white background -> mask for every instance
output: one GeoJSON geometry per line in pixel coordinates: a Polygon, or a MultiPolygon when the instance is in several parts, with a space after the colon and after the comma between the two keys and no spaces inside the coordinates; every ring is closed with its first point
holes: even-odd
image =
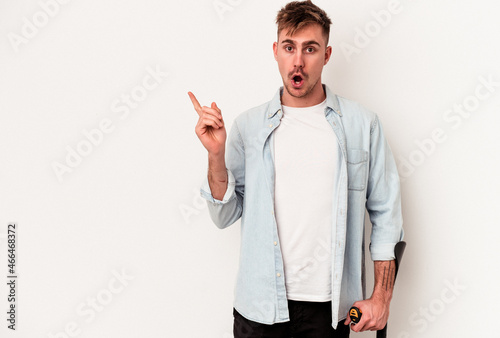
{"type": "MultiPolygon", "coordinates": [[[[223,111],[228,127],[239,113],[271,99],[281,82],[271,51],[276,37],[275,14],[286,1],[220,0],[232,9],[217,13],[213,1],[107,0],[69,1],[45,21],[39,1],[4,1],[0,1],[0,175],[0,333],[1,337],[193,337],[227,338],[232,336],[232,302],[239,247],[239,222],[222,232],[212,224],[198,190],[206,170],[206,152],[193,132],[197,117],[186,93],[192,90],[204,106],[216,101],[223,111]],[[18,222],[18,274],[17,331],[7,330],[7,250],[5,234],[8,222],[18,222]],[[75,149],[86,139],[82,131],[95,129],[107,118],[114,128],[59,180],[52,167],[55,162],[66,165],[67,147],[75,149]],[[111,108],[124,95],[134,92],[146,94],[126,118],[111,108]],[[150,67],[168,73],[157,87],[146,92],[139,89],[150,67]],[[34,15],[40,27],[20,44],[11,43],[13,33],[20,37],[27,21],[34,23],[34,15]],[[120,283],[114,275],[124,273],[131,279],[120,283]],[[86,303],[96,298],[98,311],[86,303]]],[[[323,75],[323,82],[338,94],[357,101],[379,114],[398,163],[413,163],[413,172],[406,167],[402,190],[407,249],[392,302],[389,335],[393,337],[495,337],[499,301],[498,224],[500,89],[497,83],[487,99],[473,101],[480,77],[500,82],[499,6],[496,0],[403,1],[383,28],[371,13],[389,9],[389,1],[315,1],[331,15],[333,56],[323,75]],[[452,113],[455,122],[445,121],[443,113],[465,102],[477,104],[467,118],[452,113]],[[354,45],[357,36],[368,27],[372,29],[367,44],[349,56],[339,46],[354,45]],[[446,140],[421,152],[417,144],[431,137],[434,129],[440,128],[446,140]]],[[[352,336],[375,337],[372,332],[352,336]]]]}

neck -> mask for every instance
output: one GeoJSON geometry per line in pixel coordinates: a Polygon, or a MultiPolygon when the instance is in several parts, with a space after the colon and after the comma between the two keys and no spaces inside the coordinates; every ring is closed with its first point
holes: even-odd
{"type": "Polygon", "coordinates": [[[311,91],[306,95],[302,97],[293,97],[284,86],[283,93],[281,99],[281,103],[286,106],[293,107],[308,107],[318,105],[326,99],[326,95],[322,85],[321,79],[320,78],[311,91]]]}

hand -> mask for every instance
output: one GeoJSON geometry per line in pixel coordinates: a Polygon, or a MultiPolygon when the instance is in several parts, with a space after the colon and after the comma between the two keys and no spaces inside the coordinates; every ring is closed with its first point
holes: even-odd
{"type": "MultiPolygon", "coordinates": [[[[389,309],[390,303],[386,303],[383,301],[373,297],[366,300],[356,302],[352,305],[359,308],[362,314],[360,321],[356,324],[351,325],[351,329],[355,332],[370,331],[380,330],[384,328],[387,322],[389,315],[389,309]]],[[[348,316],[344,324],[348,326],[351,322],[350,316],[348,316]]]]}
{"type": "Polygon", "coordinates": [[[223,155],[225,147],[226,135],[226,131],[221,112],[214,101],[211,105],[211,107],[201,106],[195,96],[192,92],[187,92],[199,117],[198,123],[195,128],[195,132],[202,143],[209,153],[213,155],[223,155]]]}

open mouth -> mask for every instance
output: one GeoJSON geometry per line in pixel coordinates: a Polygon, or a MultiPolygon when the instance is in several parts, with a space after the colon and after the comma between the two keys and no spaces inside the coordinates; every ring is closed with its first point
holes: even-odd
{"type": "Polygon", "coordinates": [[[303,77],[301,75],[297,75],[292,78],[292,85],[296,88],[300,88],[302,85],[304,81],[303,77]]]}

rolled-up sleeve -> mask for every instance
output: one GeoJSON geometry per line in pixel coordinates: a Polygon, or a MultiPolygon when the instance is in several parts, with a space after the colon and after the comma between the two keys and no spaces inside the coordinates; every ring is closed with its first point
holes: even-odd
{"type": "Polygon", "coordinates": [[[209,202],[213,204],[224,204],[228,203],[231,198],[235,198],[235,180],[234,176],[231,171],[227,169],[228,180],[227,189],[223,197],[222,201],[214,198],[211,191],[208,180],[208,175],[205,179],[200,190],[201,196],[209,202]]]}
{"type": "Polygon", "coordinates": [[[394,259],[394,248],[397,242],[401,241],[404,235],[401,205],[401,197],[399,177],[396,164],[392,153],[388,143],[384,136],[382,127],[378,118],[376,116],[371,128],[369,168],[369,173],[367,191],[367,199],[366,206],[372,225],[370,252],[372,260],[390,260],[394,259]]]}
{"type": "Polygon", "coordinates": [[[215,199],[212,195],[207,176],[202,184],[200,191],[201,196],[206,199],[210,216],[215,225],[220,228],[225,228],[237,221],[241,217],[243,208],[245,158],[243,141],[236,122],[232,126],[228,139],[226,155],[225,159],[228,177],[228,181],[227,188],[222,200],[215,199]]]}

